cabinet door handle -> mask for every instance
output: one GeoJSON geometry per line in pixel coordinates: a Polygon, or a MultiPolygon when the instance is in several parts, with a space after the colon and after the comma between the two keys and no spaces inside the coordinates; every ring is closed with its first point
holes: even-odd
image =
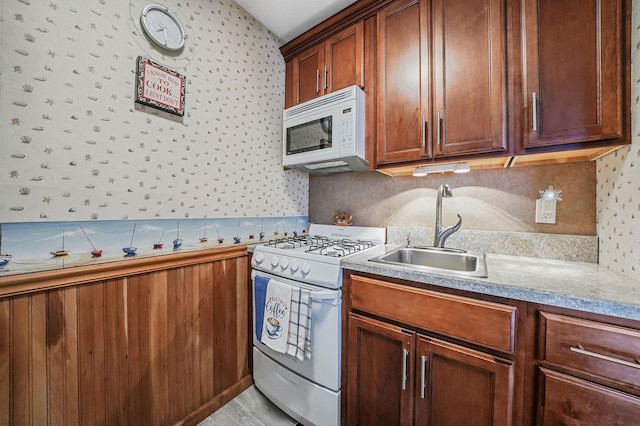
{"type": "Polygon", "coordinates": [[[640,369],[640,364],[627,361],[623,360],[610,356],[586,350],[581,346],[583,345],[578,345],[578,347],[570,347],[570,351],[583,355],[603,360],[630,367],[637,369],[640,369]]]}
{"type": "Polygon", "coordinates": [[[327,75],[328,69],[327,71],[327,67],[325,64],[324,69],[324,89],[326,90],[328,87],[328,80],[327,75]]]}
{"type": "Polygon", "coordinates": [[[422,115],[421,132],[422,146],[425,147],[426,145],[426,124],[427,124],[425,115],[422,115]]]}
{"type": "Polygon", "coordinates": [[[407,349],[403,349],[403,353],[402,374],[402,390],[406,390],[407,384],[407,369],[408,351],[407,349]]]}
{"type": "Polygon", "coordinates": [[[533,132],[537,132],[538,130],[538,109],[537,94],[536,92],[532,92],[532,128],[533,132]]]}
{"type": "Polygon", "coordinates": [[[320,85],[320,72],[318,68],[317,70],[316,87],[316,92],[319,93],[320,89],[319,83],[320,85]]]}
{"type": "Polygon", "coordinates": [[[437,113],[436,126],[436,142],[438,146],[441,145],[441,116],[440,112],[437,113]]]}
{"type": "Polygon", "coordinates": [[[421,356],[421,399],[425,399],[426,378],[426,356],[422,355],[424,356],[421,356]]]}

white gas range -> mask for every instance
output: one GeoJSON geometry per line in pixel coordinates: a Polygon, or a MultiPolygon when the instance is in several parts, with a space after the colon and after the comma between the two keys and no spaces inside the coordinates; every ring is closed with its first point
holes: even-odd
{"type": "Polygon", "coordinates": [[[301,361],[289,355],[274,351],[258,339],[254,308],[253,359],[253,373],[255,386],[285,412],[306,426],[340,425],[340,398],[342,273],[340,261],[347,256],[364,251],[385,243],[387,229],[368,227],[346,227],[311,224],[307,234],[273,241],[256,247],[252,259],[252,280],[255,288],[256,275],[310,291],[312,317],[311,332],[311,358],[301,361]]]}

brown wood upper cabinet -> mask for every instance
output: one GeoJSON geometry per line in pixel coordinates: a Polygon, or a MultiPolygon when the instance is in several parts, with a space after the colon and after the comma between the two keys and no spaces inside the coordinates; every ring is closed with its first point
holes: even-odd
{"type": "Polygon", "coordinates": [[[554,1],[546,0],[523,0],[523,58],[524,62],[523,83],[524,100],[526,104],[523,120],[523,149],[584,142],[618,139],[625,135],[623,114],[625,91],[629,90],[626,81],[625,32],[626,0],[607,0],[595,1],[573,0],[554,1]]]}
{"type": "Polygon", "coordinates": [[[292,58],[289,65],[292,77],[288,83],[285,107],[289,107],[315,98],[352,85],[364,87],[364,25],[361,21],[337,33],[323,42],[313,46],[292,58]]]}
{"type": "Polygon", "coordinates": [[[505,4],[503,0],[462,1],[438,0],[399,0],[377,13],[377,74],[378,78],[377,163],[389,163],[479,153],[503,151],[507,149],[506,42],[505,4]]]}

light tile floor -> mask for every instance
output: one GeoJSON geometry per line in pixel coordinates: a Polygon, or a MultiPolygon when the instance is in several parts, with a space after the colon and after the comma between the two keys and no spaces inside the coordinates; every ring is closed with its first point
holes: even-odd
{"type": "Polygon", "coordinates": [[[249,388],[201,422],[198,426],[294,426],[298,423],[289,417],[277,407],[252,385],[249,388]]]}

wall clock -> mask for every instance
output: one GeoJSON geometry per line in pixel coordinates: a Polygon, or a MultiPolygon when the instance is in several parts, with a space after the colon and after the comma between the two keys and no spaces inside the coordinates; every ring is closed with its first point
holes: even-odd
{"type": "Polygon", "coordinates": [[[139,47],[144,56],[173,69],[185,68],[194,59],[197,42],[192,24],[192,19],[183,12],[184,6],[176,4],[171,0],[155,0],[151,5],[149,0],[129,0],[129,10],[130,16],[127,22],[133,42],[139,47]],[[182,47],[178,47],[180,42],[175,40],[174,44],[168,43],[166,48],[163,27],[166,27],[168,40],[170,30],[169,25],[176,21],[182,29],[183,40],[182,47]],[[156,13],[155,18],[169,20],[150,23],[156,13]],[[175,21],[166,14],[165,9],[174,17],[175,21]],[[144,14],[147,8],[153,12],[144,14]],[[145,14],[148,22],[145,29],[145,14]],[[150,6],[156,6],[160,9],[154,9],[150,6]],[[178,50],[172,50],[167,47],[171,47],[178,50]],[[157,31],[153,31],[154,24],[157,31]]]}
{"type": "Polygon", "coordinates": [[[167,8],[163,6],[155,4],[149,4],[143,10],[140,16],[142,27],[151,41],[161,48],[174,52],[180,51],[184,47],[185,41],[185,31],[179,19],[167,8]]]}

